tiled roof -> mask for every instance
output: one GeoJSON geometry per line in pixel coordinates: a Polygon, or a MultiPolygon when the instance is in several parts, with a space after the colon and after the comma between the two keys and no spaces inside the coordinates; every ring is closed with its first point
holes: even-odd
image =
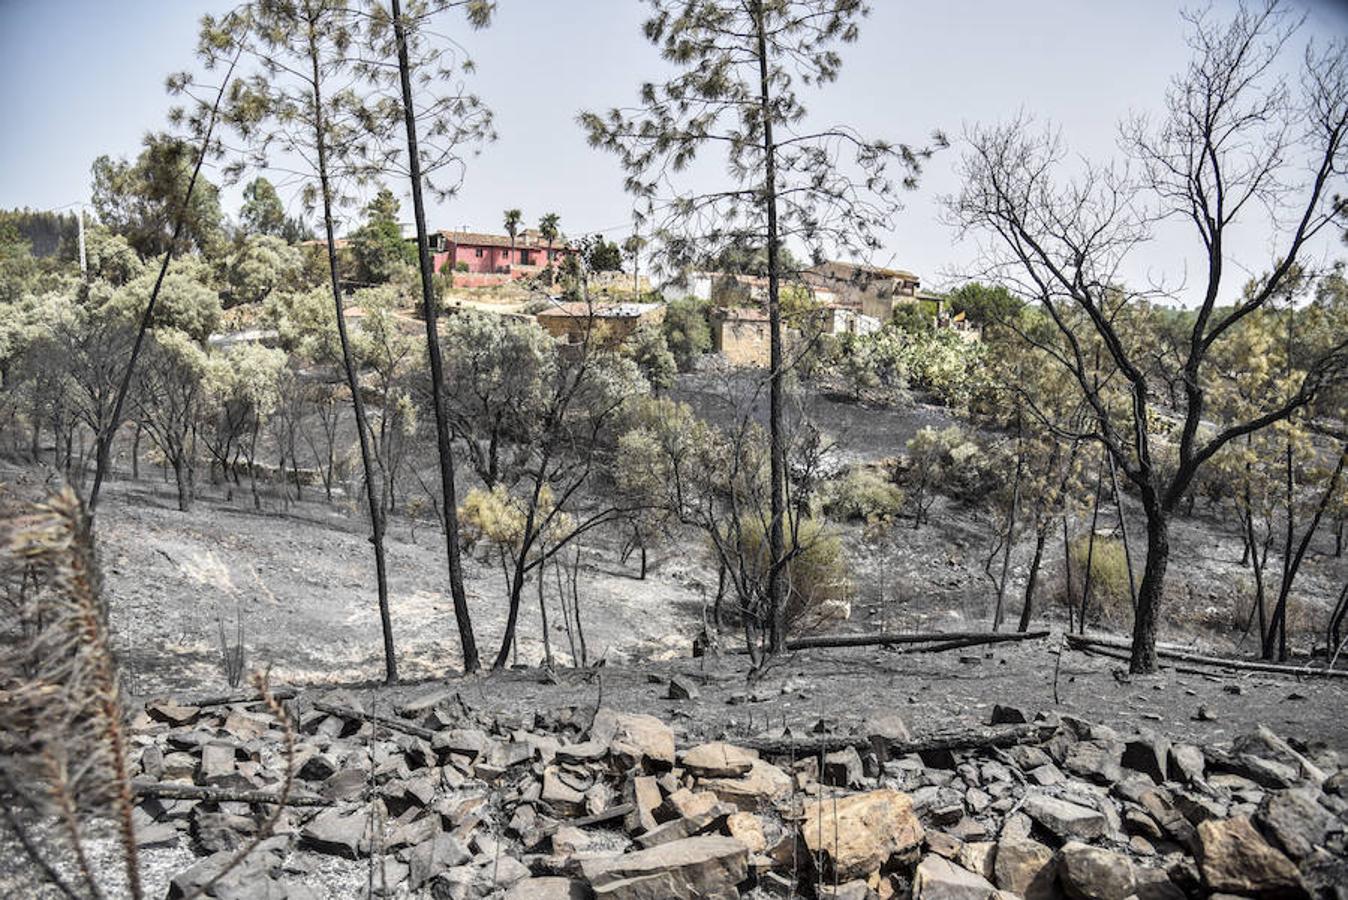
{"type": "MultiPolygon", "coordinates": [[[[447,241],[463,246],[484,246],[508,248],[512,245],[509,235],[450,230],[442,230],[438,232],[445,237],[447,241]]],[[[533,228],[517,234],[514,245],[518,249],[547,249],[547,241],[533,228]]],[[[559,236],[553,243],[553,250],[568,250],[569,246],[565,239],[559,236]]]]}
{"type": "Polygon", "coordinates": [[[558,304],[538,313],[538,317],[611,318],[638,318],[658,308],[661,304],[651,303],[590,304],[578,301],[558,304]]]}
{"type": "Polygon", "coordinates": [[[806,271],[818,277],[829,279],[847,279],[864,280],[868,278],[892,278],[918,282],[918,276],[905,270],[887,268],[860,263],[841,261],[828,261],[806,271]]]}
{"type": "Polygon", "coordinates": [[[741,321],[766,322],[769,318],[767,313],[763,309],[747,307],[732,307],[730,308],[721,308],[714,310],[713,315],[727,321],[741,321]]]}

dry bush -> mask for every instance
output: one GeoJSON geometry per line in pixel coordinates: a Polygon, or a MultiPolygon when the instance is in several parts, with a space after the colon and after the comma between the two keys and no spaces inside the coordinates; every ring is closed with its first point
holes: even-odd
{"type": "Polygon", "coordinates": [[[1096,535],[1092,551],[1089,535],[1081,535],[1071,541],[1069,554],[1071,569],[1071,592],[1068,596],[1066,579],[1060,584],[1058,594],[1060,602],[1069,602],[1079,613],[1086,584],[1087,560],[1090,559],[1090,592],[1087,616],[1089,622],[1119,628],[1130,627],[1132,622],[1132,607],[1127,560],[1122,542],[1118,539],[1096,535]]]}
{"type": "Polygon", "coordinates": [[[217,611],[218,639],[218,647],[220,655],[221,672],[230,688],[238,688],[242,682],[246,666],[245,636],[242,607],[236,606],[235,636],[232,642],[227,633],[223,612],[217,611]]]}
{"type": "MultiPolygon", "coordinates": [[[[788,586],[786,605],[786,622],[789,630],[799,632],[813,630],[829,622],[846,619],[850,613],[851,586],[839,536],[819,520],[805,519],[798,521],[794,536],[789,528],[786,537],[786,582],[788,586]]],[[[769,553],[763,524],[756,518],[743,523],[741,534],[741,552],[747,560],[753,561],[765,585],[769,566],[769,553]]]]}
{"type": "Polygon", "coordinates": [[[864,467],[853,467],[841,478],[827,482],[822,490],[824,511],[838,520],[858,520],[872,526],[890,524],[900,515],[905,499],[903,490],[875,470],[864,467]]]}
{"type": "MultiPolygon", "coordinates": [[[[135,801],[118,663],[112,648],[88,516],[72,490],[68,487],[39,504],[0,511],[0,687],[0,814],[23,848],[38,876],[69,897],[144,896],[132,813],[135,801]],[[92,866],[86,846],[94,820],[112,820],[117,830],[122,860],[118,871],[92,866]]],[[[293,764],[288,764],[275,813],[199,894],[245,858],[275,824],[291,787],[293,764]]],[[[254,683],[286,732],[287,760],[293,760],[293,730],[283,709],[269,694],[264,677],[257,676],[254,683]]]]}
{"type": "Polygon", "coordinates": [[[4,803],[7,820],[44,874],[72,897],[75,890],[58,876],[54,858],[63,851],[93,896],[100,895],[110,873],[93,871],[84,849],[84,825],[92,815],[110,814],[118,824],[124,864],[119,882],[129,896],[141,897],[139,866],[131,815],[133,806],[118,670],[110,643],[87,517],[73,491],[68,488],[0,524],[0,575],[6,583],[7,608],[0,655],[0,787],[13,798],[4,803]],[[55,816],[63,832],[64,846],[40,848],[28,835],[24,818],[55,816]]]}

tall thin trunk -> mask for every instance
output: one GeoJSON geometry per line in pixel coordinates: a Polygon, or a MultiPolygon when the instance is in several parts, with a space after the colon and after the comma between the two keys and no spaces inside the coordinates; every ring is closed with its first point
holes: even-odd
{"type": "Polygon", "coordinates": [[[103,482],[110,464],[111,446],[122,421],[122,412],[145,336],[151,325],[157,301],[177,244],[181,237],[193,193],[208,149],[220,106],[243,48],[241,43],[221,83],[207,122],[207,126],[180,211],[176,218],[172,237],[166,251],[139,326],[115,399],[106,429],[96,437],[96,458],[94,478],[87,504],[90,516],[95,512],[103,482]]]}
{"type": "Polygon", "coordinates": [[[1244,542],[1247,548],[1246,559],[1251,568],[1255,583],[1255,603],[1242,633],[1242,642],[1257,616],[1261,648],[1268,632],[1265,610],[1265,595],[1264,572],[1269,544],[1264,544],[1262,556],[1256,538],[1253,512],[1248,507],[1241,515],[1244,527],[1244,542]]]}
{"type": "Polygon", "coordinates": [[[1348,444],[1341,449],[1336,466],[1314,511],[1312,518],[1295,550],[1284,559],[1284,572],[1270,626],[1270,632],[1264,640],[1263,655],[1265,659],[1272,659],[1274,632],[1278,640],[1278,659],[1287,660],[1286,612],[1291,588],[1311,542],[1332,497],[1336,491],[1348,458],[1348,444]]]}
{"type": "Polygon", "coordinates": [[[371,537],[375,558],[378,602],[382,633],[387,684],[397,682],[397,671],[388,594],[384,540],[385,517],[378,487],[379,477],[370,447],[369,426],[347,330],[341,291],[327,156],[327,138],[324,117],[317,39],[312,20],[308,33],[314,124],[330,283],[346,380],[352,397],[372,531],[371,537]]]}
{"type": "Polygon", "coordinates": [[[133,481],[138,481],[140,476],[139,469],[139,448],[142,432],[142,423],[136,422],[131,451],[132,477],[133,481]]]}
{"type": "Polygon", "coordinates": [[[1138,601],[1137,587],[1133,564],[1130,538],[1124,506],[1124,498],[1117,475],[1117,470],[1112,454],[1105,452],[1105,457],[1108,464],[1112,488],[1115,500],[1118,522],[1125,554],[1125,561],[1127,570],[1132,610],[1136,613],[1138,601]]]}
{"type": "Polygon", "coordinates": [[[1093,563],[1103,478],[1103,462],[1097,469],[1097,483],[1095,489],[1090,533],[1088,539],[1088,548],[1084,576],[1083,592],[1079,620],[1080,633],[1084,634],[1086,629],[1087,613],[1093,579],[1093,563]]]}
{"type": "Polygon", "coordinates": [[[1342,627],[1345,620],[1348,616],[1348,582],[1346,582],[1340,593],[1327,628],[1327,652],[1331,661],[1342,642],[1342,627]]]}
{"type": "Polygon", "coordinates": [[[493,663],[493,670],[503,669],[516,637],[520,607],[528,558],[535,542],[546,525],[546,519],[540,527],[536,518],[544,482],[542,473],[547,472],[548,458],[545,453],[536,474],[536,479],[522,531],[523,536],[518,554],[513,560],[514,574],[509,580],[510,588],[507,620],[502,642],[493,663]]]}
{"type": "Polygon", "coordinates": [[[549,622],[545,600],[546,568],[544,563],[540,561],[537,575],[538,591],[538,598],[545,657],[545,663],[548,669],[554,668],[554,664],[549,631],[549,622]]]}
{"type": "Polygon", "coordinates": [[[1156,647],[1157,618],[1170,551],[1168,531],[1168,513],[1152,504],[1147,505],[1147,553],[1143,576],[1139,589],[1139,601],[1134,623],[1130,670],[1133,674],[1149,674],[1155,672],[1157,665],[1156,647]]]}
{"type": "Polygon", "coordinates": [[[1020,618],[1017,627],[1017,631],[1023,633],[1028,631],[1033,612],[1033,598],[1047,540],[1050,523],[1046,523],[1037,530],[1035,548],[1028,572],[1023,604],[1020,618]]]}
{"type": "Polygon", "coordinates": [[[449,424],[445,406],[443,363],[438,333],[438,306],[434,293],[433,268],[428,245],[421,170],[406,37],[399,0],[391,0],[399,63],[400,79],[408,150],[412,197],[417,235],[418,257],[431,380],[444,514],[444,532],[450,585],[465,673],[480,669],[480,661],[464,586],[460,551],[453,450],[449,424]]]}
{"type": "Polygon", "coordinates": [[[776,159],[764,13],[761,0],[756,0],[754,7],[758,54],[759,80],[759,107],[762,118],[764,163],[764,201],[766,206],[768,270],[768,303],[770,343],[769,420],[770,448],[770,502],[768,604],[768,649],[774,653],[784,650],[786,641],[784,560],[785,554],[784,518],[785,508],[785,451],[782,418],[784,385],[782,327],[781,323],[778,218],[776,187],[776,159]]]}
{"type": "Polygon", "coordinates": [[[992,631],[998,631],[1003,620],[1005,594],[1009,573],[1009,564],[1014,538],[1024,464],[1023,443],[1018,449],[1016,470],[1014,475],[1012,500],[1008,515],[1006,531],[1003,540],[1003,550],[1000,574],[997,584],[997,592],[992,627],[992,631]]]}
{"type": "Polygon", "coordinates": [[[178,507],[181,512],[189,512],[192,505],[192,489],[188,465],[182,454],[176,454],[171,462],[174,473],[178,507]]]}
{"type": "Polygon", "coordinates": [[[1073,630],[1075,617],[1075,609],[1073,599],[1073,584],[1069,534],[1068,516],[1065,511],[1062,517],[1062,530],[1064,561],[1064,573],[1066,588],[1066,605],[1069,619],[1068,624],[1069,633],[1073,630]]]}

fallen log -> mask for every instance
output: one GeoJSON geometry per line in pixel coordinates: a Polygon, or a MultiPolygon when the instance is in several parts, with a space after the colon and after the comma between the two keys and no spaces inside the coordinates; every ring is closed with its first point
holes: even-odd
{"type": "Polygon", "coordinates": [[[920,739],[900,740],[872,739],[865,735],[811,735],[787,738],[754,738],[734,740],[735,745],[773,756],[807,756],[833,752],[853,747],[861,751],[884,750],[887,758],[922,752],[969,750],[1011,746],[1043,741],[1053,734],[1058,726],[1044,723],[1032,723],[997,729],[987,728],[937,733],[920,739]]]}
{"type": "MultiPolygon", "coordinates": [[[[1242,660],[1210,656],[1184,651],[1158,647],[1156,653],[1159,658],[1201,665],[1213,666],[1242,671],[1254,671],[1291,676],[1299,679],[1306,677],[1348,678],[1348,670],[1294,666],[1249,660],[1242,660]]],[[[1070,647],[1084,651],[1097,650],[1131,651],[1131,646],[1128,642],[1069,634],[1065,636],[1070,647]]]]}
{"type": "MultiPolygon", "coordinates": [[[[173,702],[184,707],[195,707],[199,708],[232,704],[262,702],[264,698],[258,692],[239,692],[229,694],[213,695],[197,698],[174,698],[173,702]]],[[[271,696],[277,700],[289,700],[298,695],[298,689],[291,687],[282,687],[271,691],[271,696]]]]}
{"type": "MultiPolygon", "coordinates": [[[[1224,676],[1219,673],[1214,673],[1210,668],[1206,669],[1191,665],[1184,665],[1170,662],[1158,663],[1158,668],[1181,674],[1191,674],[1219,680],[1224,676]]],[[[1083,647],[1070,648],[1081,652],[1115,659],[1127,662],[1131,660],[1131,655],[1130,651],[1101,647],[1083,647]]]]}
{"type": "Polygon", "coordinates": [[[910,652],[919,653],[935,653],[975,646],[1027,640],[1041,639],[1049,636],[1048,630],[1038,632],[1014,633],[946,640],[929,646],[921,646],[913,648],[910,652]]]}
{"type": "Polygon", "coordinates": [[[362,721],[424,739],[428,741],[434,738],[435,732],[399,719],[382,716],[324,702],[318,701],[313,704],[314,709],[328,714],[355,721],[362,721]]]}
{"type": "Polygon", "coordinates": [[[261,790],[243,790],[169,782],[153,782],[141,780],[133,780],[132,785],[135,796],[168,799],[197,800],[215,802],[238,802],[305,807],[332,806],[334,801],[317,795],[291,794],[283,799],[278,793],[261,790]]]}
{"type": "MultiPolygon", "coordinates": [[[[842,634],[809,636],[788,640],[785,645],[787,651],[860,647],[932,644],[937,646],[922,648],[919,652],[936,652],[973,646],[1041,639],[1050,636],[1048,631],[999,633],[995,632],[906,632],[867,634],[842,634]]],[[[742,647],[729,652],[746,653],[742,647]]]]}

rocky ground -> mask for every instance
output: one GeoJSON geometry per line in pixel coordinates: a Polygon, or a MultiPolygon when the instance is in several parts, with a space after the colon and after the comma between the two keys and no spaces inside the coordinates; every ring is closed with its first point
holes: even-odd
{"type": "MultiPolygon", "coordinates": [[[[1044,705],[986,703],[979,716],[949,717],[937,724],[892,706],[809,721],[781,706],[781,698],[803,692],[785,679],[727,693],[714,673],[688,666],[645,675],[618,672],[603,689],[601,670],[542,678],[533,673],[393,690],[303,692],[286,704],[294,738],[292,802],[268,825],[287,766],[285,731],[262,703],[154,699],[135,715],[133,770],[142,796],[135,815],[152,896],[181,897],[210,880],[248,842],[261,839],[253,853],[206,892],[219,898],[433,897],[527,900],[784,897],[982,900],[997,897],[1164,900],[1221,895],[1295,898],[1348,896],[1348,771],[1326,743],[1285,740],[1266,726],[1233,721],[1227,740],[1172,740],[1147,722],[1095,721],[1044,705]],[[550,703],[505,704],[526,681],[554,694],[550,703]],[[631,711],[642,697],[660,715],[631,711]],[[757,707],[759,725],[749,726],[742,713],[757,707]]],[[[7,896],[45,896],[17,872],[12,854],[1,887],[7,896]]],[[[105,846],[95,854],[114,873],[113,855],[105,846]]]]}

